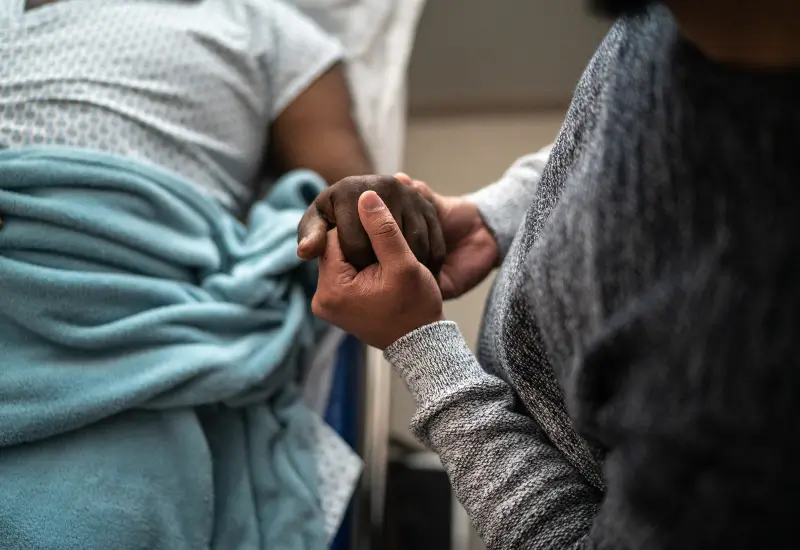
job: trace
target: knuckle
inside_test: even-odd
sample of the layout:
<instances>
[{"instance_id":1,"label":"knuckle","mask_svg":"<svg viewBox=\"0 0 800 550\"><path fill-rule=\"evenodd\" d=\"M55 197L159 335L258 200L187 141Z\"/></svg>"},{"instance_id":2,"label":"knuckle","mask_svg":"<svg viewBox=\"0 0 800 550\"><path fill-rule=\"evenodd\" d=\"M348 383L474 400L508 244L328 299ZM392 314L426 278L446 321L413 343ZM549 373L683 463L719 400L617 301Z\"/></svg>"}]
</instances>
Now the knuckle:
<instances>
[{"instance_id":1,"label":"knuckle","mask_svg":"<svg viewBox=\"0 0 800 550\"><path fill-rule=\"evenodd\" d=\"M318 318L325 319L326 311L320 299L320 294L316 293L312 299L311 308L313 314Z\"/></svg>"},{"instance_id":2,"label":"knuckle","mask_svg":"<svg viewBox=\"0 0 800 550\"><path fill-rule=\"evenodd\" d=\"M434 219L437 219L436 209L435 208L432 197L421 196L420 207L424 212L427 215Z\"/></svg>"},{"instance_id":3,"label":"knuckle","mask_svg":"<svg viewBox=\"0 0 800 550\"><path fill-rule=\"evenodd\" d=\"M407 186L392 176L378 176L371 182L370 189L374 191L385 201L393 201L396 196L403 196L403 194L408 192Z\"/></svg>"},{"instance_id":4,"label":"knuckle","mask_svg":"<svg viewBox=\"0 0 800 550\"><path fill-rule=\"evenodd\" d=\"M319 193L314 200L311 206L307 209L307 214L311 214L320 210L324 204L328 201L333 191L333 187L328 187Z\"/></svg>"},{"instance_id":5,"label":"knuckle","mask_svg":"<svg viewBox=\"0 0 800 550\"><path fill-rule=\"evenodd\" d=\"M319 211L316 201L319 199L315 199L307 208L303 214L298 224L300 226L304 226L309 223L310 219L316 215Z\"/></svg>"},{"instance_id":6,"label":"knuckle","mask_svg":"<svg viewBox=\"0 0 800 550\"><path fill-rule=\"evenodd\" d=\"M318 291L314 296L312 300L312 311L316 316L324 319L328 317L330 312L336 310L338 303L338 299L333 293L327 292L322 292Z\"/></svg>"},{"instance_id":7,"label":"knuckle","mask_svg":"<svg viewBox=\"0 0 800 550\"><path fill-rule=\"evenodd\" d=\"M352 176L345 179L346 186L351 189L355 189L364 191L375 187L380 179L380 176L370 175L362 175L360 176Z\"/></svg>"},{"instance_id":8,"label":"knuckle","mask_svg":"<svg viewBox=\"0 0 800 550\"><path fill-rule=\"evenodd\" d=\"M361 185L369 176L349 176L340 180L332 187L345 187L357 185Z\"/></svg>"},{"instance_id":9,"label":"knuckle","mask_svg":"<svg viewBox=\"0 0 800 550\"><path fill-rule=\"evenodd\" d=\"M387 238L394 238L400 235L400 228L393 218L389 216L385 216L375 222L373 229L376 235Z\"/></svg>"},{"instance_id":10,"label":"knuckle","mask_svg":"<svg viewBox=\"0 0 800 550\"><path fill-rule=\"evenodd\" d=\"M399 280L404 284L413 284L419 277L419 271L417 263L407 262L401 262L396 267L396 274Z\"/></svg>"},{"instance_id":11,"label":"knuckle","mask_svg":"<svg viewBox=\"0 0 800 550\"><path fill-rule=\"evenodd\" d=\"M397 179L393 176L379 175L381 176L376 176L372 179L372 183L373 187L380 188L384 188L405 187L400 180Z\"/></svg>"},{"instance_id":12,"label":"knuckle","mask_svg":"<svg viewBox=\"0 0 800 550\"><path fill-rule=\"evenodd\" d=\"M356 200L361 193L369 188L369 177L365 176L351 176L341 180L336 184L328 189L334 198L334 202L339 204L343 201L351 201Z\"/></svg>"}]
</instances>

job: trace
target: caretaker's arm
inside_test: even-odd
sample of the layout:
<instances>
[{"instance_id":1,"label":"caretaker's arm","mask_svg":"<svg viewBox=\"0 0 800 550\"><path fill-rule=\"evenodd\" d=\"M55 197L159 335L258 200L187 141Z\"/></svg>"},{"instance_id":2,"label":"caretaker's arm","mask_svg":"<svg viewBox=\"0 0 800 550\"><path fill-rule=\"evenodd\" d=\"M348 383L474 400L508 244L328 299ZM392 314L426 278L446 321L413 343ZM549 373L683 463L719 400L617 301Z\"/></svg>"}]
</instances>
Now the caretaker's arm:
<instances>
[{"instance_id":1,"label":"caretaker's arm","mask_svg":"<svg viewBox=\"0 0 800 550\"><path fill-rule=\"evenodd\" d=\"M485 187L469 196L470 200L476 204L484 221L497 241L501 260L505 257L529 208L533 204L542 175L548 162L552 145L549 145L536 152L522 157L513 164L498 181Z\"/></svg>"},{"instance_id":2,"label":"caretaker's arm","mask_svg":"<svg viewBox=\"0 0 800 550\"><path fill-rule=\"evenodd\" d=\"M419 405L413 424L414 434L439 455L458 497L490 550L707 549L789 548L795 539L793 521L800 484L794 448L798 438L798 392L790 338L783 332L751 327L769 327L770 319L790 319L797 306L795 295L777 296L772 286L743 285L734 273L700 254L672 258L675 273L657 277L604 315L603 329L589 339L575 366L576 380L564 393L575 404L573 417L578 429L607 450L604 466L606 490L603 494L577 472L530 417L517 413L514 392L505 382L485 372L469 349L455 324L443 321L442 302L436 281L415 259L390 212L372 193L364 193L359 200L359 215L376 252L378 264L358 273L343 257L336 232L332 232L320 264L319 286L312 305L315 314L380 349L403 377Z\"/></svg>"}]
</instances>

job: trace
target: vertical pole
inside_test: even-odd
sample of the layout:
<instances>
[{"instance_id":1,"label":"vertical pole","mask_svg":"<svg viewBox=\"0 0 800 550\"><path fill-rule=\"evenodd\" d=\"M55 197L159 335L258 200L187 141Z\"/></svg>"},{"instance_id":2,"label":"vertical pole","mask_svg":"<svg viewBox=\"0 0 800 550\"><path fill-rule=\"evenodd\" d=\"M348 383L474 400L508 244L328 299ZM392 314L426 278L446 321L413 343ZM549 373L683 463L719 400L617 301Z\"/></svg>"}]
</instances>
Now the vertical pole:
<instances>
[{"instance_id":1,"label":"vertical pole","mask_svg":"<svg viewBox=\"0 0 800 550\"><path fill-rule=\"evenodd\" d=\"M363 403L359 418L361 439L358 450L364 461L364 471L358 491L354 517L356 522L353 550L380 550L383 546L384 520L390 427L391 376L391 368L384 360L380 351L372 348L367 348L362 379L362 395Z\"/></svg>"}]
</instances>

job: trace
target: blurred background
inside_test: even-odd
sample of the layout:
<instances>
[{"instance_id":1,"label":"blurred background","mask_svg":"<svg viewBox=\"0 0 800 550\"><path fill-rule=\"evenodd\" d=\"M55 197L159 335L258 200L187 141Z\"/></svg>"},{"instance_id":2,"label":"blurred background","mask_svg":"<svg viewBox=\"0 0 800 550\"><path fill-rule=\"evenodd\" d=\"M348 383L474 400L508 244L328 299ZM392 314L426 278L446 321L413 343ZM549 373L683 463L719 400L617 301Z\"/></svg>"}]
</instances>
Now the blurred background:
<instances>
[{"instance_id":1,"label":"blurred background","mask_svg":"<svg viewBox=\"0 0 800 550\"><path fill-rule=\"evenodd\" d=\"M436 191L445 194L465 194L499 178L512 161L553 141L560 127L578 78L608 28L608 24L589 15L582 0L428 0L421 19L409 70L409 114L404 169L413 177L428 182ZM391 442L393 451L388 480L386 548L412 548L416 550L477 550L483 548L462 510L453 502L446 479L439 469L437 457L424 453L407 429L416 405L397 376L392 379L391 404ZM466 296L446 305L447 317L459 323L469 343L474 346L490 280Z\"/></svg>"}]
</instances>

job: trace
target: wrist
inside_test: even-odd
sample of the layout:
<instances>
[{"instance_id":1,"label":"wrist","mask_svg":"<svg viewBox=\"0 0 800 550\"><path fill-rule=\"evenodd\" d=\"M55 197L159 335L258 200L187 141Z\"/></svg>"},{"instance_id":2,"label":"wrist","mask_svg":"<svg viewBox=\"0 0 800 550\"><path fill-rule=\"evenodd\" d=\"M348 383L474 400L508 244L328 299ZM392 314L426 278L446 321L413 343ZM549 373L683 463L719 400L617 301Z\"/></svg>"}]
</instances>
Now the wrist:
<instances>
[{"instance_id":1,"label":"wrist","mask_svg":"<svg viewBox=\"0 0 800 550\"><path fill-rule=\"evenodd\" d=\"M459 386L469 376L479 376L482 372L456 324L449 321L440 321L419 328L400 339L384 351L384 356L403 378L418 404L422 405L449 393L451 388Z\"/></svg>"},{"instance_id":2,"label":"wrist","mask_svg":"<svg viewBox=\"0 0 800 550\"><path fill-rule=\"evenodd\" d=\"M502 259L501 247L497 236L485 218L475 198L479 194L473 193L474 194L462 196L461 199L468 208L470 213L469 217L472 218L472 225L468 233L469 238L477 242L482 243L488 254L494 257L492 264L493 269L499 267Z\"/></svg>"},{"instance_id":3,"label":"wrist","mask_svg":"<svg viewBox=\"0 0 800 550\"><path fill-rule=\"evenodd\" d=\"M492 264L493 268L498 268L502 265L503 256L501 252L500 246L496 238L489 228L484 226L484 229L491 240L490 242L491 252L494 256L494 260Z\"/></svg>"},{"instance_id":4,"label":"wrist","mask_svg":"<svg viewBox=\"0 0 800 550\"><path fill-rule=\"evenodd\" d=\"M498 267L510 247L524 212L520 207L519 212L509 210L506 202L495 191L491 185L464 198L465 200L475 207L477 217L479 221L476 225L476 232L486 232L497 254L496 263L494 267ZM516 204L513 208L517 208Z\"/></svg>"}]
</instances>

